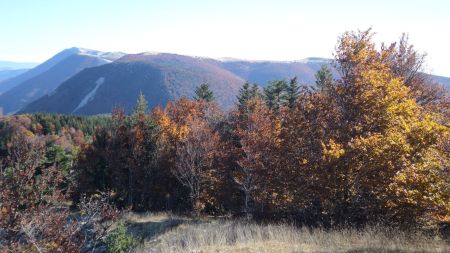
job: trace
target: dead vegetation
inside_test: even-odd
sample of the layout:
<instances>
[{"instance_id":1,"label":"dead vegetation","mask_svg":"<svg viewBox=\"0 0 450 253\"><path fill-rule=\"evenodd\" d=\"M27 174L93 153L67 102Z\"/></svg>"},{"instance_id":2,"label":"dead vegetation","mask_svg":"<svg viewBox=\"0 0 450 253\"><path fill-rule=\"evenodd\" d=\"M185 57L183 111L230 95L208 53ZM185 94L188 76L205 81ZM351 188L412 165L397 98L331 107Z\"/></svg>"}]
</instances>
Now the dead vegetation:
<instances>
[{"instance_id":1,"label":"dead vegetation","mask_svg":"<svg viewBox=\"0 0 450 253\"><path fill-rule=\"evenodd\" d=\"M232 220L212 218L190 219L162 213L141 215L131 214L126 217L127 227L130 233L141 238L143 242L133 252L138 253L167 253L174 252L178 253L189 252L207 253L229 252L254 253L287 252L367 252L449 252L450 244L438 237L433 237L420 232L406 232L379 226L367 227L363 229L339 229L327 230L319 228L312 229L304 227L300 228L285 224L273 224L263 225L243 220Z\"/></svg>"}]
</instances>

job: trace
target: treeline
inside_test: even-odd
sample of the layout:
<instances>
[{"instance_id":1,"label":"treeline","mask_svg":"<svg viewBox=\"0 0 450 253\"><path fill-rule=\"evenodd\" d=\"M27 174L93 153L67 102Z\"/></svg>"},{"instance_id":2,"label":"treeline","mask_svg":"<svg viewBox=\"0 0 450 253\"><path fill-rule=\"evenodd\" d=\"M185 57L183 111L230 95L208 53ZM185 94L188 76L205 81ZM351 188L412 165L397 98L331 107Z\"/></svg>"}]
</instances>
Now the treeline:
<instances>
[{"instance_id":1,"label":"treeline","mask_svg":"<svg viewBox=\"0 0 450 253\"><path fill-rule=\"evenodd\" d=\"M347 32L340 37L336 48L334 67L340 78L334 79L331 70L325 66L317 73L315 87L300 86L295 79L274 81L262 90L256 85L246 83L240 91L235 108L226 112L219 109L207 84L200 85L193 100L183 98L149 111L144 96L140 96L134 111L130 116L117 108L110 116L89 118L40 114L5 117L0 124L2 149L1 186L1 224L13 239L25 218L35 210L45 210L69 199L76 205L91 197L106 196L118 208L130 208L137 211L158 211L165 210L221 215L228 214L265 219L289 219L303 224L329 226L336 224L362 225L373 222L407 225L449 221L450 217L450 105L448 93L421 73L423 58L403 37L399 42L376 48L370 31Z\"/></svg>"}]
</instances>

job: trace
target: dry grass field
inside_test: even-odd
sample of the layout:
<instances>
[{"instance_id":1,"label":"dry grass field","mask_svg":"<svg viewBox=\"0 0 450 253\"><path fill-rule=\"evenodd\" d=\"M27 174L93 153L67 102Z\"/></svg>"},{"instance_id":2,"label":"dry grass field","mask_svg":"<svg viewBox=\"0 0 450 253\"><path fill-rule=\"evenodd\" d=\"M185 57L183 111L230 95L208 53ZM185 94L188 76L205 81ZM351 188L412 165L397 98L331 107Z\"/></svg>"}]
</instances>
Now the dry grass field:
<instances>
[{"instance_id":1,"label":"dry grass field","mask_svg":"<svg viewBox=\"0 0 450 253\"><path fill-rule=\"evenodd\" d=\"M180 217L176 217L166 214L149 214L143 215L131 214L126 219L127 229L133 234L143 238L142 243L133 252L138 253L170 253L217 253L221 252L252 253L275 253L282 252L297 253L347 252L351 253L364 252L378 252L395 253L418 252L450 252L450 243L437 237L433 238L420 233L408 233L381 227L371 227L360 230L350 229L339 229L331 231L320 229L297 228L289 225L261 225L240 220L229 220L206 218L196 220Z\"/></svg>"}]
</instances>

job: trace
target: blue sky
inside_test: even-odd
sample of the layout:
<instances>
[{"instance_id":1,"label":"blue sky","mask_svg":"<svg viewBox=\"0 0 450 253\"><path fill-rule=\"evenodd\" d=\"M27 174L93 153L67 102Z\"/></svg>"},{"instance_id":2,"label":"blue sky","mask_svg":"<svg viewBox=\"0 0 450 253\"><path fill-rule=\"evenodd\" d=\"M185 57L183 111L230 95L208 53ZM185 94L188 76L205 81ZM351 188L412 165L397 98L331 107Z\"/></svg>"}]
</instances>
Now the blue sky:
<instances>
[{"instance_id":1,"label":"blue sky","mask_svg":"<svg viewBox=\"0 0 450 253\"><path fill-rule=\"evenodd\" d=\"M450 76L450 34L450 1L426 0L389 0L366 1L346 0L337 1L327 0L279 0L267 1L263 0L189 1L173 0L157 1L121 0L0 0L0 60L29 61L43 61L63 49L74 46L107 51L120 51L128 53L136 53L146 51L166 52L209 57L229 57L258 60L292 60L310 57L331 57L338 36L348 30L366 29L371 26L376 33L376 42L389 42L397 40L403 32L408 33L411 41L419 51L427 53L427 71L436 74Z\"/></svg>"}]
</instances>

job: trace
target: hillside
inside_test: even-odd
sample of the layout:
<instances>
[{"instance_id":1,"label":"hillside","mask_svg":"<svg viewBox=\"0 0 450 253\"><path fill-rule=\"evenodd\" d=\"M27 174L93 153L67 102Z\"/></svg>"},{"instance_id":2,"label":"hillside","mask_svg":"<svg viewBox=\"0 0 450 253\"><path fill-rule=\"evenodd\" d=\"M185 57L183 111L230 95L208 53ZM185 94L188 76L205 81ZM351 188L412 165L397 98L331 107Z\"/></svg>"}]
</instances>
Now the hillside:
<instances>
[{"instance_id":1,"label":"hillside","mask_svg":"<svg viewBox=\"0 0 450 253\"><path fill-rule=\"evenodd\" d=\"M0 61L0 71L3 70L13 70L26 69L30 69L35 67L40 64L32 62L22 62L4 61Z\"/></svg>"},{"instance_id":2,"label":"hillside","mask_svg":"<svg viewBox=\"0 0 450 253\"><path fill-rule=\"evenodd\" d=\"M54 92L41 98L25 107L21 112L35 112L42 111L49 112L83 114L92 115L90 114L109 113L115 107L121 107L130 112L135 104L138 95L141 91L149 102L149 106L165 105L170 100L174 100L183 96L192 97L195 87L205 81L209 83L217 99L218 103L224 107L228 107L232 104L239 89L244 81L231 73L218 67L207 60L170 54L152 55L142 54L138 55L127 55L116 62L97 67L86 69L65 82Z\"/></svg>"},{"instance_id":3,"label":"hillside","mask_svg":"<svg viewBox=\"0 0 450 253\"><path fill-rule=\"evenodd\" d=\"M216 99L221 107L228 108L235 102L236 95L239 89L245 81L258 84L264 88L270 80L298 77L299 83L303 85L314 85L316 73L323 64L331 64L331 59L310 58L293 62L229 60L221 60L164 53L145 53L125 55L104 67L95 67L104 64L110 60L104 59L104 53L100 58L97 50L74 55L66 59L69 63L61 64L39 76L26 82L0 97L0 107L3 106L6 113L14 112L21 108L20 112L50 112L84 114L109 113L113 107L122 107L127 111L131 110L140 91L148 98L151 107L158 105L164 105L170 100L175 100L183 96L192 97L196 86L204 82L208 82L215 95ZM437 81L449 87L450 79L445 77L431 76ZM65 82L68 77L86 67L94 67L87 71L81 72ZM42 98L24 107L24 105L42 96ZM338 79L338 74L334 71L334 76ZM53 90L60 85L60 89Z\"/></svg>"},{"instance_id":4,"label":"hillside","mask_svg":"<svg viewBox=\"0 0 450 253\"><path fill-rule=\"evenodd\" d=\"M142 53L124 56L113 63L83 71L64 83L52 93L26 106L21 112L36 112L41 111L50 112L84 114L109 113L114 106L121 106L127 111L131 110L138 94L141 90L148 100L151 108L157 105L164 105L170 100L175 100L183 96L192 97L196 86L204 82L208 82L219 104L224 108L228 108L235 102L235 98L239 89L246 80L259 84L263 86L270 80L294 77L298 76L301 83L310 84L314 82L314 74L326 60L308 60L296 62L269 62L233 61L221 61L207 58L193 57L174 54L160 53Z\"/></svg>"},{"instance_id":5,"label":"hillside","mask_svg":"<svg viewBox=\"0 0 450 253\"><path fill-rule=\"evenodd\" d=\"M72 48L63 51L53 57L49 60L24 74L0 84L5 86L21 82L0 95L0 107L4 114L10 114L18 111L30 102L35 100L46 94L51 92L63 82L80 71L86 68L102 65L110 62L121 55L116 55L109 53L105 53L97 51L76 48Z\"/></svg>"},{"instance_id":6,"label":"hillside","mask_svg":"<svg viewBox=\"0 0 450 253\"><path fill-rule=\"evenodd\" d=\"M298 81L303 84L313 85L315 81L315 74L323 64L330 64L331 60L320 58L307 58L303 60L290 62L274 61L255 61L233 60L225 60L220 63L221 66L248 81L253 83L257 83L262 86L265 86L270 80L298 77Z\"/></svg>"},{"instance_id":7,"label":"hillside","mask_svg":"<svg viewBox=\"0 0 450 253\"><path fill-rule=\"evenodd\" d=\"M0 84L0 94L1 94L24 82L24 81L28 80L45 72L51 68L59 62L65 58L78 52L78 48L69 48L71 49L66 49L60 52L41 64L28 71L23 74L11 79L4 82Z\"/></svg>"},{"instance_id":8,"label":"hillside","mask_svg":"<svg viewBox=\"0 0 450 253\"><path fill-rule=\"evenodd\" d=\"M445 87L450 91L450 77L446 77L434 75L431 75L432 80L433 79L437 82L441 84Z\"/></svg>"},{"instance_id":9,"label":"hillside","mask_svg":"<svg viewBox=\"0 0 450 253\"><path fill-rule=\"evenodd\" d=\"M5 70L0 70L0 85L1 87L1 82L6 80L9 79L13 78L24 73L30 69L3 69Z\"/></svg>"}]
</instances>

